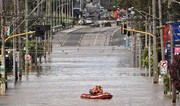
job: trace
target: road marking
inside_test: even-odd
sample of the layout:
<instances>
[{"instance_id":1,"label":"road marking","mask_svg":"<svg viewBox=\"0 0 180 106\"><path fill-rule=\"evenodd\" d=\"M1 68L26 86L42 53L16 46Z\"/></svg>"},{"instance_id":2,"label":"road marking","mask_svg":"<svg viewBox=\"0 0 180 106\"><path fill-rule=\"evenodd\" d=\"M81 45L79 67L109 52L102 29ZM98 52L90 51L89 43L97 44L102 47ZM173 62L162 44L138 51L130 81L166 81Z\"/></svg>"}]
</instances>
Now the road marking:
<instances>
[{"instance_id":1,"label":"road marking","mask_svg":"<svg viewBox=\"0 0 180 106\"><path fill-rule=\"evenodd\" d=\"M99 35L99 32L98 34L97 32L96 37L94 41L94 46L96 46L97 39Z\"/></svg>"},{"instance_id":2,"label":"road marking","mask_svg":"<svg viewBox=\"0 0 180 106\"><path fill-rule=\"evenodd\" d=\"M99 34L100 33L96 34L96 37L94 43L94 47L96 45L97 39Z\"/></svg>"},{"instance_id":3,"label":"road marking","mask_svg":"<svg viewBox=\"0 0 180 106\"><path fill-rule=\"evenodd\" d=\"M80 40L78 41L78 45L76 46L80 46L82 41L83 35L85 34L81 34Z\"/></svg>"},{"instance_id":4,"label":"road marking","mask_svg":"<svg viewBox=\"0 0 180 106\"><path fill-rule=\"evenodd\" d=\"M62 42L62 46L64 46L64 44L67 40L67 38L68 38L70 34L67 34L66 32L66 37L63 43Z\"/></svg>"}]
</instances>

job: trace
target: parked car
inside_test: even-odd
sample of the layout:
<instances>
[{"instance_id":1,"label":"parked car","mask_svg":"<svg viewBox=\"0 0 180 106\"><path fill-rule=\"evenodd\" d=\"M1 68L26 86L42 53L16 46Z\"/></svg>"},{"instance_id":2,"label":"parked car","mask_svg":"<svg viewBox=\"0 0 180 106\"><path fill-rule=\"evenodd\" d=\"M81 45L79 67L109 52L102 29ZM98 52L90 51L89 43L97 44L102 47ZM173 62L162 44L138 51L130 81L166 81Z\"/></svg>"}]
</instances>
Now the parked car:
<instances>
[{"instance_id":1,"label":"parked car","mask_svg":"<svg viewBox=\"0 0 180 106\"><path fill-rule=\"evenodd\" d=\"M85 24L92 24L93 22L94 21L90 18L86 18L85 20Z\"/></svg>"},{"instance_id":2,"label":"parked car","mask_svg":"<svg viewBox=\"0 0 180 106\"><path fill-rule=\"evenodd\" d=\"M102 24L103 27L111 27L111 23L108 21L104 21Z\"/></svg>"}]
</instances>

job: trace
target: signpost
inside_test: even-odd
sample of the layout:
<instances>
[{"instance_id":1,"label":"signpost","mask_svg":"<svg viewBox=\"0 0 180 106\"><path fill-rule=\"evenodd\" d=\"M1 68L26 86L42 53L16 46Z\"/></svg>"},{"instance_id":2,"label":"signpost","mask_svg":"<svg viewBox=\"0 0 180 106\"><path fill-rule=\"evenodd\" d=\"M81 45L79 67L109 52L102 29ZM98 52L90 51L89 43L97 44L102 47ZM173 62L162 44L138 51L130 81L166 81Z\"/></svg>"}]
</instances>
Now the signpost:
<instances>
[{"instance_id":1,"label":"signpost","mask_svg":"<svg viewBox=\"0 0 180 106\"><path fill-rule=\"evenodd\" d=\"M4 29L4 35L8 37L9 37L11 33L10 26L5 26Z\"/></svg>"},{"instance_id":2,"label":"signpost","mask_svg":"<svg viewBox=\"0 0 180 106\"><path fill-rule=\"evenodd\" d=\"M174 23L174 41L180 41L180 23Z\"/></svg>"},{"instance_id":3,"label":"signpost","mask_svg":"<svg viewBox=\"0 0 180 106\"><path fill-rule=\"evenodd\" d=\"M159 63L160 69L160 74L162 75L167 74L167 68L168 62L165 60L160 61L160 65Z\"/></svg>"},{"instance_id":4,"label":"signpost","mask_svg":"<svg viewBox=\"0 0 180 106\"><path fill-rule=\"evenodd\" d=\"M174 54L179 54L180 52L180 23L174 23Z\"/></svg>"}]
</instances>

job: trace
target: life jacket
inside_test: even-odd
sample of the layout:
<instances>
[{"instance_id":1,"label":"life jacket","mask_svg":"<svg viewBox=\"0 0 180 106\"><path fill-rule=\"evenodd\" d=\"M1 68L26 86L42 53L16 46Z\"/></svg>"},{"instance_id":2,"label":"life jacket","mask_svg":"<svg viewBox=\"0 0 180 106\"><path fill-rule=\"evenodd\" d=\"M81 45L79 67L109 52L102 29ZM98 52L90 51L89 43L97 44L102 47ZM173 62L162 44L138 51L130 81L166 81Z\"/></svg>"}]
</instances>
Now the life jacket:
<instances>
[{"instance_id":1,"label":"life jacket","mask_svg":"<svg viewBox=\"0 0 180 106\"><path fill-rule=\"evenodd\" d=\"M92 90L93 94L97 94L98 91L96 87L95 86Z\"/></svg>"},{"instance_id":2,"label":"life jacket","mask_svg":"<svg viewBox=\"0 0 180 106\"><path fill-rule=\"evenodd\" d=\"M97 94L102 94L103 93L103 89L102 88L98 88L100 89L97 89Z\"/></svg>"},{"instance_id":3,"label":"life jacket","mask_svg":"<svg viewBox=\"0 0 180 106\"><path fill-rule=\"evenodd\" d=\"M92 90L93 94L102 94L103 93L103 89L101 88L94 87Z\"/></svg>"}]
</instances>

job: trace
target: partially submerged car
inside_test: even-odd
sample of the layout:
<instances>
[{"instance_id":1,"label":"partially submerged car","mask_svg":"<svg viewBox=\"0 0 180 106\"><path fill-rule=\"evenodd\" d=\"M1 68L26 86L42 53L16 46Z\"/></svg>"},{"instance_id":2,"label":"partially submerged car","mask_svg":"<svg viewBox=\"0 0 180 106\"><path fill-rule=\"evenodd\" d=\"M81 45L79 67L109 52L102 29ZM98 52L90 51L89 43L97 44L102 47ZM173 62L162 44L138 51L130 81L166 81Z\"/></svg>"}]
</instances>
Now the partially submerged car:
<instances>
[{"instance_id":1,"label":"partially submerged car","mask_svg":"<svg viewBox=\"0 0 180 106\"><path fill-rule=\"evenodd\" d=\"M95 21L91 24L91 27L100 27L100 26L99 22Z\"/></svg>"},{"instance_id":2,"label":"partially submerged car","mask_svg":"<svg viewBox=\"0 0 180 106\"><path fill-rule=\"evenodd\" d=\"M85 20L85 24L92 24L93 22L92 18L86 18Z\"/></svg>"}]
</instances>

